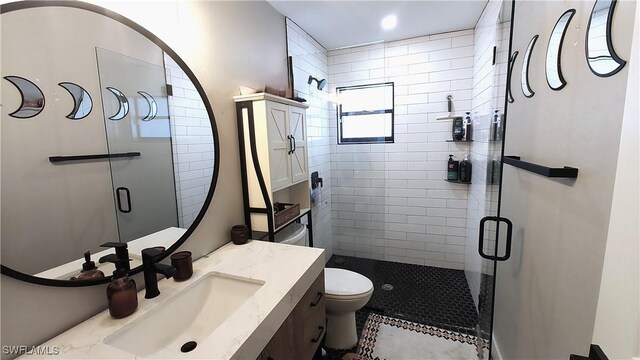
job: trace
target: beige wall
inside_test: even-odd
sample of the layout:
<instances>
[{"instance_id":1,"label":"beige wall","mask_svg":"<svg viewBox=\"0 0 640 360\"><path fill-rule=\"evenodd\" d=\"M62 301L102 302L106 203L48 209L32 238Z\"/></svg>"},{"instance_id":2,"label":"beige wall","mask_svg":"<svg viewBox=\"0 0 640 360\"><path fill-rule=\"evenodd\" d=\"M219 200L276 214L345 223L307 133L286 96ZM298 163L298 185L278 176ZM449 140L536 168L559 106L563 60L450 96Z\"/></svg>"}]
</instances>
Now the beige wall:
<instances>
[{"instance_id":1,"label":"beige wall","mask_svg":"<svg viewBox=\"0 0 640 360\"><path fill-rule=\"evenodd\" d=\"M640 356L640 243L639 239L640 227L638 220L640 219L640 171L638 165L640 161L640 118L639 114L640 56L640 34L637 27L634 35L631 56L629 63L629 75L621 136L609 229L593 339L593 343L600 345L610 359L627 359ZM636 7L636 24L639 20L640 7Z\"/></svg>"},{"instance_id":2,"label":"beige wall","mask_svg":"<svg viewBox=\"0 0 640 360\"><path fill-rule=\"evenodd\" d=\"M211 251L228 242L228 233L231 225L243 222L242 198L234 104L231 96L239 94L238 85L260 88L266 86L283 89L286 85L286 40L284 18L266 2L215 2L211 1L191 2L180 1L164 2L96 2L130 18L160 37L180 55L194 72L202 84L213 107L219 133L220 149L220 172L212 203L202 222L184 246L198 257ZM105 286L73 289L44 287L24 283L2 276L2 345L37 345L106 308ZM138 283L141 287L143 282L138 276Z\"/></svg>"},{"instance_id":3,"label":"beige wall","mask_svg":"<svg viewBox=\"0 0 640 360\"><path fill-rule=\"evenodd\" d=\"M571 353L586 354L592 341L615 179L629 65L612 77L603 78L592 75L586 63L584 49L585 32L593 2L573 1L517 2L515 13L513 46L520 54L515 64L512 82L515 103L509 105L504 155L520 155L524 160L556 167L565 165L580 168L577 180L553 180L505 165L501 216L510 218L514 225L512 259L498 265L497 275L494 334L503 359L567 359ZM568 8L575 8L577 12L568 29L562 51L562 69L568 85L561 91L553 91L547 86L544 71L544 57L549 36L558 17ZM613 43L619 55L629 61L636 2L619 1L614 15ZM524 51L530 39L535 33L540 35L531 58L529 79L535 94L533 98L525 99L520 88L520 73Z\"/></svg>"}]
</instances>

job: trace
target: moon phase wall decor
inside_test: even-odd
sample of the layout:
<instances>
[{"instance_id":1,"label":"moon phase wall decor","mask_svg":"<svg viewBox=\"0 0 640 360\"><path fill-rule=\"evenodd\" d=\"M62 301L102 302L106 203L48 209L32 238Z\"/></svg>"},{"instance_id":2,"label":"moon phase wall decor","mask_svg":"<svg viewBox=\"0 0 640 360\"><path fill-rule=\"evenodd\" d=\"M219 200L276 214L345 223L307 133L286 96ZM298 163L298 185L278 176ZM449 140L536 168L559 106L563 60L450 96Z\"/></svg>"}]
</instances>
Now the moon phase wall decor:
<instances>
[{"instance_id":1,"label":"moon phase wall decor","mask_svg":"<svg viewBox=\"0 0 640 360\"><path fill-rule=\"evenodd\" d=\"M21 96L21 104L17 110L9 114L12 117L24 119L36 116L44 109L45 103L45 98L43 93L37 85L27 79L17 76L6 76L3 78L12 83L18 90Z\"/></svg>"},{"instance_id":2,"label":"moon phase wall decor","mask_svg":"<svg viewBox=\"0 0 640 360\"><path fill-rule=\"evenodd\" d=\"M82 119L89 115L92 109L92 101L91 97L87 91L83 88L75 83L67 82L62 82L57 85L62 87L69 92L72 97L74 101L74 108L66 117L70 119L77 120Z\"/></svg>"},{"instance_id":3,"label":"moon phase wall decor","mask_svg":"<svg viewBox=\"0 0 640 360\"><path fill-rule=\"evenodd\" d=\"M123 119L127 115L129 111L129 104L127 99L125 95L119 90L115 88L111 87L107 87L106 89L115 95L119 103L119 107L118 112L109 118L111 120L115 120L115 121Z\"/></svg>"},{"instance_id":4,"label":"moon phase wall decor","mask_svg":"<svg viewBox=\"0 0 640 360\"><path fill-rule=\"evenodd\" d=\"M155 118L158 110L156 101L155 100L151 95L143 91L138 91L138 95L139 94L145 98L148 103L149 107L149 111L147 115L140 120L144 121L149 121Z\"/></svg>"},{"instance_id":5,"label":"moon phase wall decor","mask_svg":"<svg viewBox=\"0 0 640 360\"><path fill-rule=\"evenodd\" d=\"M615 11L616 0L597 0L593 7L587 28L585 43L586 60L591 71L596 75L602 77L608 77L613 75L620 71L624 66L627 63L617 55L613 47L611 35L611 31L614 9Z\"/></svg>"},{"instance_id":6,"label":"moon phase wall decor","mask_svg":"<svg viewBox=\"0 0 640 360\"><path fill-rule=\"evenodd\" d=\"M509 66L507 77L507 92L508 100L509 104L514 102L513 94L512 96L511 82L515 61L519 53L518 51L514 51L510 57Z\"/></svg>"},{"instance_id":7,"label":"moon phase wall decor","mask_svg":"<svg viewBox=\"0 0 640 360\"><path fill-rule=\"evenodd\" d=\"M534 46L539 36L535 35L530 41L525 52L523 60L523 64L521 74L521 85L522 91L525 97L530 98L534 96L535 92L531 88L529 82L529 67L531 55Z\"/></svg>"},{"instance_id":8,"label":"moon phase wall decor","mask_svg":"<svg viewBox=\"0 0 640 360\"><path fill-rule=\"evenodd\" d=\"M576 11L575 9L571 9L563 13L556 23L552 31L547 47L545 71L547 82L550 88L557 91L561 90L566 84L566 83L561 70L561 53L564 37L569 24Z\"/></svg>"}]
</instances>

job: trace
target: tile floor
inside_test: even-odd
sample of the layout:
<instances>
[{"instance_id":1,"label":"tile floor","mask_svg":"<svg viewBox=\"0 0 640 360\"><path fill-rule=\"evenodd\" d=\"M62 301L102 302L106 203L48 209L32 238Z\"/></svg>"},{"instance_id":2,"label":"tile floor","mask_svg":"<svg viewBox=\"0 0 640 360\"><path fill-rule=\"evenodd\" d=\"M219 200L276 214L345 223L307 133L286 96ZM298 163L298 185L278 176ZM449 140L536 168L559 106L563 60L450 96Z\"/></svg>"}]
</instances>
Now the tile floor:
<instances>
[{"instance_id":1,"label":"tile floor","mask_svg":"<svg viewBox=\"0 0 640 360\"><path fill-rule=\"evenodd\" d=\"M356 313L357 330L360 336L369 312L374 312L397 318L471 335L476 335L476 326L478 322L478 315L463 271L457 270L368 259L333 255L327 263L325 267L342 268L357 272L371 279L374 285L374 292L371 299L367 305ZM346 353L355 352L356 348L345 350L328 350L332 360L339 360ZM393 285L393 290L382 290L385 284Z\"/></svg>"}]
</instances>

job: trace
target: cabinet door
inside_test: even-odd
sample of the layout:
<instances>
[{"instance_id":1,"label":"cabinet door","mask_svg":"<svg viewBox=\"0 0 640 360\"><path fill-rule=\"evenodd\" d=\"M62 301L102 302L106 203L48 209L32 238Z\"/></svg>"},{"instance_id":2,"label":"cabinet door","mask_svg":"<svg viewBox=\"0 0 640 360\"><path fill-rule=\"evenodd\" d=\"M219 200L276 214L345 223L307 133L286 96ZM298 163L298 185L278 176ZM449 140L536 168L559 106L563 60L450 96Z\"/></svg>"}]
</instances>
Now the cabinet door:
<instances>
[{"instance_id":1,"label":"cabinet door","mask_svg":"<svg viewBox=\"0 0 640 360\"><path fill-rule=\"evenodd\" d=\"M267 125L269 148L269 154L271 185L272 190L276 190L288 186L291 182L291 164L289 152L290 148L290 141L288 137L289 106L269 101L266 104Z\"/></svg>"},{"instance_id":2,"label":"cabinet door","mask_svg":"<svg viewBox=\"0 0 640 360\"><path fill-rule=\"evenodd\" d=\"M306 115L305 111L306 110L291 106L290 108L289 129L289 133L293 138L293 151L291 155L291 179L294 183L308 178L307 149Z\"/></svg>"}]
</instances>

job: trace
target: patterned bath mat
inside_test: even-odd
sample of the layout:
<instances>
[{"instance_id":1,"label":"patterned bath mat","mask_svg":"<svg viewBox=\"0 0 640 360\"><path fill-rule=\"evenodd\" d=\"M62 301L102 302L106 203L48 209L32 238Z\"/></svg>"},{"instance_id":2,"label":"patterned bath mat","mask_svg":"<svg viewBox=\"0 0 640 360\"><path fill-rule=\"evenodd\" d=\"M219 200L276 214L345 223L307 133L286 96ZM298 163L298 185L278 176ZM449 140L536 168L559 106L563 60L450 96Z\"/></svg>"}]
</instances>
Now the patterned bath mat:
<instances>
[{"instance_id":1,"label":"patterned bath mat","mask_svg":"<svg viewBox=\"0 0 640 360\"><path fill-rule=\"evenodd\" d=\"M361 360L474 360L478 360L477 341L475 336L466 335L451 331L372 313L367 318L358 347L358 354Z\"/></svg>"}]
</instances>

